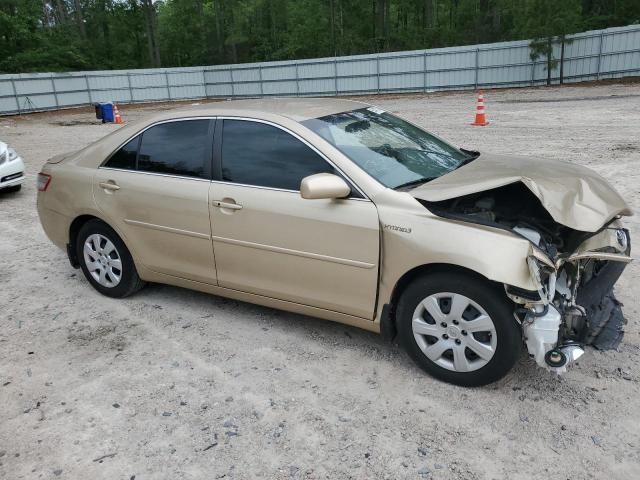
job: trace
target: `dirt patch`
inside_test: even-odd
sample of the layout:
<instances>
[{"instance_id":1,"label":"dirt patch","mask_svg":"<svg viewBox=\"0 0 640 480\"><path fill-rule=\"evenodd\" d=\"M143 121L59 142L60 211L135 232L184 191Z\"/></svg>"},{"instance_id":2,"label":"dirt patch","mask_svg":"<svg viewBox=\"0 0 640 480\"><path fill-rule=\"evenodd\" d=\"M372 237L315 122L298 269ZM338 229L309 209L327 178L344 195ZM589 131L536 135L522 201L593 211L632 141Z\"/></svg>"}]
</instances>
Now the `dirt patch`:
<instances>
[{"instance_id":1,"label":"dirt patch","mask_svg":"<svg viewBox=\"0 0 640 480\"><path fill-rule=\"evenodd\" d=\"M89 120L71 120L69 121L65 120L61 120L63 121L59 121L51 122L51 125L62 126L69 126L86 125L90 125L101 124L102 122L98 120L93 121Z\"/></svg>"},{"instance_id":2,"label":"dirt patch","mask_svg":"<svg viewBox=\"0 0 640 480\"><path fill-rule=\"evenodd\" d=\"M556 98L548 99L544 98L523 100L517 99L501 100L496 103L552 103L565 102L588 101L609 101L613 99L617 99L634 98L640 97L640 95L608 95L604 96L591 96L568 98Z\"/></svg>"},{"instance_id":3,"label":"dirt patch","mask_svg":"<svg viewBox=\"0 0 640 480\"><path fill-rule=\"evenodd\" d=\"M611 149L615 151L630 152L640 151L640 146L639 144L629 143L621 143L623 144L614 145Z\"/></svg>"}]
</instances>

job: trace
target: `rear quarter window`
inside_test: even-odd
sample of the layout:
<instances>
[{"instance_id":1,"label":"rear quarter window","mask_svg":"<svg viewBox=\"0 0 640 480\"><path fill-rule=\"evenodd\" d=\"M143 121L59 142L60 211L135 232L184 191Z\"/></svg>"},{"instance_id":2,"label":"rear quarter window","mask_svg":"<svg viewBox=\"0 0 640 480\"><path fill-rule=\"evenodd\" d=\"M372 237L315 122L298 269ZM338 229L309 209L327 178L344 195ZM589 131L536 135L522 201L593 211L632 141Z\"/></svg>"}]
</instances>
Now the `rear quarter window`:
<instances>
[{"instance_id":1,"label":"rear quarter window","mask_svg":"<svg viewBox=\"0 0 640 480\"><path fill-rule=\"evenodd\" d=\"M109 159L105 166L111 168L134 170L136 169L136 159L140 140L140 136L137 136L122 147Z\"/></svg>"},{"instance_id":2,"label":"rear quarter window","mask_svg":"<svg viewBox=\"0 0 640 480\"><path fill-rule=\"evenodd\" d=\"M206 165L210 158L211 140L209 136L210 120L190 120L165 123L152 127L143 133L142 139L139 151L137 169L141 171L202 178L206 178Z\"/></svg>"}]
</instances>

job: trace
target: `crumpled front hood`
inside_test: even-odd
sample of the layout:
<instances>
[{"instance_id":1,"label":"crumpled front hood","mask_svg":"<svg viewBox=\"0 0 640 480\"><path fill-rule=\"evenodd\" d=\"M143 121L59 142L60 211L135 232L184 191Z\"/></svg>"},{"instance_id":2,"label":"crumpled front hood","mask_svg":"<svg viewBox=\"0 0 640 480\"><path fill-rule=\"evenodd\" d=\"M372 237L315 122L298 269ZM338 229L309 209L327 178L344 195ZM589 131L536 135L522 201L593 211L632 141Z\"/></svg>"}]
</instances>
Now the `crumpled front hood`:
<instances>
[{"instance_id":1,"label":"crumpled front hood","mask_svg":"<svg viewBox=\"0 0 640 480\"><path fill-rule=\"evenodd\" d=\"M566 162L528 157L482 154L479 158L461 168L423 185L408 192L416 198L432 202L446 200L493 189L521 181L539 200L556 222L580 231L596 232L617 215L629 215L633 214L622 197L617 192L603 177L588 168Z\"/></svg>"}]
</instances>

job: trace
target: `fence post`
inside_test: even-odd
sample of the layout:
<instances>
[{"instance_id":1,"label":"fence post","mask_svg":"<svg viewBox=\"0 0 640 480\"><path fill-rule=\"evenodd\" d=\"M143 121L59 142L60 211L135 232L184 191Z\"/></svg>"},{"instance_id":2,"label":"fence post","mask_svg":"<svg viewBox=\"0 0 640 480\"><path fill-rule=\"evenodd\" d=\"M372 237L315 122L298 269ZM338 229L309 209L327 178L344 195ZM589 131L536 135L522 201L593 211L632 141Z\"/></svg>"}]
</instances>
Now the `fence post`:
<instances>
[{"instance_id":1,"label":"fence post","mask_svg":"<svg viewBox=\"0 0 640 480\"><path fill-rule=\"evenodd\" d=\"M126 77L127 75L128 86L130 97L130 102L133 103L134 103L133 92L131 81L131 77L129 72L127 72Z\"/></svg>"},{"instance_id":2,"label":"fence post","mask_svg":"<svg viewBox=\"0 0 640 480\"><path fill-rule=\"evenodd\" d=\"M600 80L601 62L602 52L603 48L604 32L601 30L599 37L599 48L597 60L596 75L596 80Z\"/></svg>"},{"instance_id":3,"label":"fence post","mask_svg":"<svg viewBox=\"0 0 640 480\"><path fill-rule=\"evenodd\" d=\"M477 91L478 87L479 65L479 48L476 48L475 53L475 81L474 79L475 88Z\"/></svg>"},{"instance_id":4,"label":"fence post","mask_svg":"<svg viewBox=\"0 0 640 480\"><path fill-rule=\"evenodd\" d=\"M338 62L337 57L334 57L334 85L335 95L339 94L338 93Z\"/></svg>"},{"instance_id":5,"label":"fence post","mask_svg":"<svg viewBox=\"0 0 640 480\"><path fill-rule=\"evenodd\" d=\"M165 69L164 75L165 73L165 80L167 91L168 98L169 102L172 98L171 97L171 95L169 80L168 73Z\"/></svg>"},{"instance_id":6,"label":"fence post","mask_svg":"<svg viewBox=\"0 0 640 480\"><path fill-rule=\"evenodd\" d=\"M425 50L423 58L423 92L426 93L427 89L427 51Z\"/></svg>"},{"instance_id":7,"label":"fence post","mask_svg":"<svg viewBox=\"0 0 640 480\"><path fill-rule=\"evenodd\" d=\"M202 77L203 83L202 82L203 87L204 97L206 99L210 98L208 96L206 80L206 70L204 67L202 70Z\"/></svg>"},{"instance_id":8,"label":"fence post","mask_svg":"<svg viewBox=\"0 0 640 480\"><path fill-rule=\"evenodd\" d=\"M261 97L264 97L263 77L262 70L262 64L259 64L258 69L259 67L259 77L260 89L260 93Z\"/></svg>"},{"instance_id":9,"label":"fence post","mask_svg":"<svg viewBox=\"0 0 640 480\"><path fill-rule=\"evenodd\" d=\"M536 62L534 58L533 57L529 57L531 58L531 86L534 86L535 84L535 68Z\"/></svg>"},{"instance_id":10,"label":"fence post","mask_svg":"<svg viewBox=\"0 0 640 480\"><path fill-rule=\"evenodd\" d=\"M20 115L21 113L21 108L18 96L16 87L15 82L13 78L11 78L10 81L15 99L17 107L18 114Z\"/></svg>"},{"instance_id":11,"label":"fence post","mask_svg":"<svg viewBox=\"0 0 640 480\"><path fill-rule=\"evenodd\" d=\"M230 79L231 85L231 97L234 98L235 94L234 82L233 73L233 69L231 65L229 68Z\"/></svg>"},{"instance_id":12,"label":"fence post","mask_svg":"<svg viewBox=\"0 0 640 480\"><path fill-rule=\"evenodd\" d=\"M298 98L300 93L299 82L299 76L298 63L296 60L295 67L295 73L296 91L296 95Z\"/></svg>"},{"instance_id":13,"label":"fence post","mask_svg":"<svg viewBox=\"0 0 640 480\"><path fill-rule=\"evenodd\" d=\"M56 109L59 109L59 102L57 92L53 75L50 78L52 89L52 91L54 95Z\"/></svg>"},{"instance_id":14,"label":"fence post","mask_svg":"<svg viewBox=\"0 0 640 480\"><path fill-rule=\"evenodd\" d=\"M88 95L89 103L90 105L93 104L91 88L90 89L90 84L88 79L88 75L85 74L84 77Z\"/></svg>"}]
</instances>

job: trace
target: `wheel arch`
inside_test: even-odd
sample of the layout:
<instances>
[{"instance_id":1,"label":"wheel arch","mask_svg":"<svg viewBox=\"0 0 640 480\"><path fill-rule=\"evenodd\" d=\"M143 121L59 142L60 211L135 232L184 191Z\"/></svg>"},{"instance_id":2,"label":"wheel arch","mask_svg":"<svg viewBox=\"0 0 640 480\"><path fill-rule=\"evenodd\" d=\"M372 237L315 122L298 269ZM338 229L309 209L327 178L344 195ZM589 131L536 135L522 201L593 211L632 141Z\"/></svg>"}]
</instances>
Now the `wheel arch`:
<instances>
[{"instance_id":1,"label":"wheel arch","mask_svg":"<svg viewBox=\"0 0 640 480\"><path fill-rule=\"evenodd\" d=\"M396 315L396 308L399 299L403 291L417 278L427 275L431 275L441 273L457 273L471 276L493 286L497 289L502 289L503 284L492 280L474 270L454 264L442 263L431 263L416 266L404 273L397 281L393 288L389 301L383 308L380 320L381 323L380 330L384 337L392 341L397 336Z\"/></svg>"},{"instance_id":2,"label":"wheel arch","mask_svg":"<svg viewBox=\"0 0 640 480\"><path fill-rule=\"evenodd\" d=\"M75 268L79 268L80 266L75 247L77 241L77 237L83 225L92 220L97 220L103 223L113 230L118 235L129 251L137 268L141 267L140 266L135 254L128 243L125 236L107 220L93 213L84 213L75 217L70 224L68 235L67 252L71 265Z\"/></svg>"}]
</instances>

